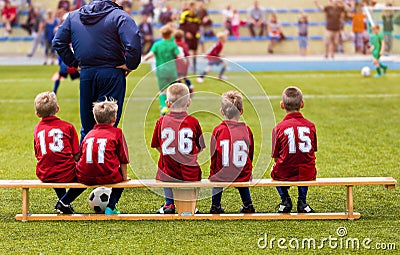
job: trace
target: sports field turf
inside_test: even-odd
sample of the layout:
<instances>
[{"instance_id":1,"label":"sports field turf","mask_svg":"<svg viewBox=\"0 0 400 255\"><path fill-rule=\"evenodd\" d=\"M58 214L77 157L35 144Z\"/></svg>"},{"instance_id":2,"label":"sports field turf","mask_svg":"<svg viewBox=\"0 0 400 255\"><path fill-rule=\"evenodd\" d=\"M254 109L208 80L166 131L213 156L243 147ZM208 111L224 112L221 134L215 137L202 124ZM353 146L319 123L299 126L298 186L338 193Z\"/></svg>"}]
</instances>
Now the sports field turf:
<instances>
[{"instance_id":1,"label":"sports field turf","mask_svg":"<svg viewBox=\"0 0 400 255\"><path fill-rule=\"evenodd\" d=\"M379 186L355 187L355 210L361 213L361 219L354 221L158 221L30 222L24 223L15 221L14 216L21 211L21 191L16 189L0 189L0 254L268 254L299 252L299 254L380 253L383 248L390 250L383 254L395 254L400 248L400 190L387 190ZM301 88L306 97L303 114L316 124L318 137L317 168L319 177L376 176L391 176L400 181L400 123L399 112L400 94L399 73L390 73L380 79L362 78L358 72L282 72L278 73L254 73L255 77L269 96L276 121L280 121L285 115L279 107L279 95L286 86L295 85ZM36 161L33 150L33 128L39 120L34 114L33 99L40 92L52 89L51 75L58 69L54 66L36 66L32 67L0 67L1 108L0 115L0 179L36 179L35 170ZM156 94L156 83L150 78L141 82L127 106L122 126L128 140L132 165L128 175L150 178L154 177L157 153L148 147L155 121L158 117L157 102L149 107L148 100ZM254 130L256 142L256 156L261 149L264 155L257 156L256 177L269 178L270 131L275 122L269 103L244 73L228 73L229 82L246 91L247 100L245 106L244 118ZM206 134L219 122L217 94L229 89L229 85L206 79L205 83L196 85L197 91L204 91L195 95L190 111L194 112ZM154 213L164 201L157 192L142 189L124 191L118 207L122 213ZM318 212L345 211L345 189L341 187L316 187L309 190L308 202ZM73 123L79 131L78 82L66 80L61 83L58 94L60 109L58 116ZM274 188L251 188L254 205L258 212L275 212L279 197ZM31 194L31 213L52 213L55 200L55 191L32 189ZM237 212L241 206L237 190L229 189L224 192L222 202L227 212ZM144 66L129 76L127 97L148 69ZM87 190L74 203L75 211L85 213L91 212L86 199L91 191ZM211 200L206 190L198 204L199 211L208 211ZM208 174L207 150L200 156L204 179ZM350 244L345 248L348 239L361 241L359 249ZM307 245L311 239L316 240L316 247ZM348 231L346 236L339 235L344 227ZM296 189L291 189L292 196L296 202ZM279 244L287 249L278 248L278 239L285 240ZM293 248L298 240L300 249Z\"/></svg>"}]
</instances>

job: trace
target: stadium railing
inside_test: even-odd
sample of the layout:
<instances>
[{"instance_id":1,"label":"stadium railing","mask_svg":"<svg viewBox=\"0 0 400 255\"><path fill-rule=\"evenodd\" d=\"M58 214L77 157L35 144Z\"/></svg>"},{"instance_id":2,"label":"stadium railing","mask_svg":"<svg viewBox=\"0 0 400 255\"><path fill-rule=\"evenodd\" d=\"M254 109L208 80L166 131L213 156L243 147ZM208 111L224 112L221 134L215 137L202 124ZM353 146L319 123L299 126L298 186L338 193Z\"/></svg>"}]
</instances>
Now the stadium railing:
<instances>
[{"instance_id":1,"label":"stadium railing","mask_svg":"<svg viewBox=\"0 0 400 255\"><path fill-rule=\"evenodd\" d=\"M131 180L109 185L88 186L80 183L44 183L38 180L0 180L0 188L22 188L22 213L15 216L16 220L25 221L50 220L173 220L177 219L182 220L238 220L242 219L255 220L288 220L345 219L352 220L361 218L360 213L354 211L353 190L353 186L376 185L382 185L388 189L394 189L397 183L395 179L391 177L347 177L343 178L318 178L314 181L300 181L294 182L280 181L276 181L269 179L255 179L250 182L211 182L208 180L202 180L198 182L162 182L154 180ZM195 214L195 211L198 194L200 188L224 187L275 187L277 186L342 186L346 187L346 209L344 212L328 213L289 213L285 214L271 213L231 214ZM113 188L173 188L175 203L177 210L177 214L123 214L115 215L93 214L75 214L71 215L61 214L31 214L29 210L29 189L58 188L94 188L99 186L103 186Z\"/></svg>"}]
</instances>

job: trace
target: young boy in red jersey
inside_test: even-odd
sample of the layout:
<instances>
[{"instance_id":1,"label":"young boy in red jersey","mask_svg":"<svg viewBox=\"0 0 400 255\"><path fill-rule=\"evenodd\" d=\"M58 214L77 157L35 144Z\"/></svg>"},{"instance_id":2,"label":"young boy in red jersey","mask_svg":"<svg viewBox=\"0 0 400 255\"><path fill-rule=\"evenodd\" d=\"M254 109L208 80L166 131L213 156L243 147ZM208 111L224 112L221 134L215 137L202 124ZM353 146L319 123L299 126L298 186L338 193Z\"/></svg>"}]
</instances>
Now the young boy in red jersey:
<instances>
[{"instance_id":1,"label":"young boy in red jersey","mask_svg":"<svg viewBox=\"0 0 400 255\"><path fill-rule=\"evenodd\" d=\"M160 153L158 164L158 170L155 178L160 181L178 182L179 181L201 181L201 169L197 161L197 156L205 147L202 131L198 121L195 117L188 115L187 110L191 102L189 90L187 86L181 83L176 83L169 86L167 90L167 99L166 103L170 110L168 114L159 118L156 123L152 138L151 147L157 149ZM175 213L175 208L172 189L168 188L164 188L166 203L156 212L163 214L171 214Z\"/></svg>"},{"instance_id":2,"label":"young boy in red jersey","mask_svg":"<svg viewBox=\"0 0 400 255\"><path fill-rule=\"evenodd\" d=\"M189 66L190 65L189 60L190 55L189 50L188 44L185 41L184 37L184 32L179 29L174 32L175 41L176 45L177 45L181 55L185 57L177 58L176 61L176 65L178 77L178 81L183 83L183 81L185 82L188 87L191 94L194 92L194 87L191 82L187 77Z\"/></svg>"},{"instance_id":3,"label":"young boy in red jersey","mask_svg":"<svg viewBox=\"0 0 400 255\"><path fill-rule=\"evenodd\" d=\"M272 168L271 175L272 179L282 181L310 181L316 179L315 154L317 150L317 138L315 125L311 122L303 117L299 110L305 106L301 90L296 87L289 87L284 90L280 104L281 108L285 110L287 114L283 120L273 129L272 136L272 156L276 162ZM279 205L278 213L290 213L292 208L292 202L288 192L290 187L284 186L276 187L282 201ZM298 186L298 194L297 213L311 213L315 211L307 204L306 199L308 188L307 186Z\"/></svg>"},{"instance_id":4,"label":"young boy in red jersey","mask_svg":"<svg viewBox=\"0 0 400 255\"><path fill-rule=\"evenodd\" d=\"M210 148L211 158L209 181L236 182L245 182L252 180L252 163L254 151L254 143L252 131L244 122L239 122L240 117L243 113L243 108L242 95L237 91L228 91L222 95L221 108L221 112L225 119L213 131ZM238 190L242 199L243 205L240 209L240 213L255 213L250 194L249 187L240 187ZM221 205L221 201L223 188L212 188L212 204L210 209L210 213L223 213L224 209Z\"/></svg>"},{"instance_id":5,"label":"young boy in red jersey","mask_svg":"<svg viewBox=\"0 0 400 255\"><path fill-rule=\"evenodd\" d=\"M106 100L106 101L94 103L93 112L94 117L97 123L91 131L87 134L82 142L81 149L82 155L77 165L77 177L79 182L89 185L96 185L117 183L123 181L128 180L127 173L127 165L129 162L128 148L122 130L113 126L116 120L118 108L116 101L112 100ZM105 214L108 215L120 214L116 206L122 194L124 188L112 188L112 190Z\"/></svg>"},{"instance_id":6,"label":"young boy in red jersey","mask_svg":"<svg viewBox=\"0 0 400 255\"><path fill-rule=\"evenodd\" d=\"M76 176L75 171L76 167L76 163L79 159L79 142L77 133L73 125L65 121L61 120L55 116L59 109L56 96L54 92L44 92L37 95L34 101L35 111L37 116L42 119L34 129L34 145L35 155L37 159L36 174L39 179L44 182L58 182L63 183L76 181ZM58 198L55 208L59 213L73 214L74 210L70 203L78 196L82 193L83 189L69 189L67 193L64 188L54 188Z\"/></svg>"},{"instance_id":7,"label":"young boy in red jersey","mask_svg":"<svg viewBox=\"0 0 400 255\"><path fill-rule=\"evenodd\" d=\"M203 83L204 81L204 76L208 74L211 70L213 65L222 65L222 67L219 74L219 79L224 80L222 79L227 79L224 75L224 73L227 67L227 64L219 57L221 57L221 53L223 49L223 46L227 39L227 36L225 32L218 32L217 35L218 40L216 44L212 47L211 51L207 54L207 57L208 63L206 68L200 76L196 79L198 83Z\"/></svg>"}]
</instances>

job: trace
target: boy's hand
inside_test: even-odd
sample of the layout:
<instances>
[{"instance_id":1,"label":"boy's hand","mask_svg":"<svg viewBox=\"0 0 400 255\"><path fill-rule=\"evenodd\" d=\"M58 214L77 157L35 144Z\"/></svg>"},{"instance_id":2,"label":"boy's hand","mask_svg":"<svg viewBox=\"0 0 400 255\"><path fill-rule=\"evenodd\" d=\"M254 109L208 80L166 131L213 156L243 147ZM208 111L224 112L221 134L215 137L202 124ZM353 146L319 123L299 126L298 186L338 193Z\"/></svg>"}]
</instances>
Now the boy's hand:
<instances>
[{"instance_id":1,"label":"boy's hand","mask_svg":"<svg viewBox=\"0 0 400 255\"><path fill-rule=\"evenodd\" d=\"M116 66L116 68L123 69L125 72L125 76L128 76L132 70L129 69L126 65L127 64L122 64L124 65Z\"/></svg>"}]
</instances>

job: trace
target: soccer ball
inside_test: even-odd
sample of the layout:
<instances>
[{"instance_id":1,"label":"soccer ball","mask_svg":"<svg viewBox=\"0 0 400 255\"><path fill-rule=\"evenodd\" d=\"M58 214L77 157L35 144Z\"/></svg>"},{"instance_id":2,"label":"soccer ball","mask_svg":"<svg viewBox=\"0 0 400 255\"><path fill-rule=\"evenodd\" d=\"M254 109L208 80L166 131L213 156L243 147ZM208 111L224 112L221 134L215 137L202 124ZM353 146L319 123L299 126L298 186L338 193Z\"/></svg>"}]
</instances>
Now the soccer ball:
<instances>
[{"instance_id":1,"label":"soccer ball","mask_svg":"<svg viewBox=\"0 0 400 255\"><path fill-rule=\"evenodd\" d=\"M104 213L105 210L108 204L111 193L111 188L102 187L98 187L93 190L90 195L88 200L90 208L96 212L97 213Z\"/></svg>"},{"instance_id":2,"label":"soccer ball","mask_svg":"<svg viewBox=\"0 0 400 255\"><path fill-rule=\"evenodd\" d=\"M369 77L371 74L371 70L368 66L364 66L366 67L363 67L361 71L361 75L365 77Z\"/></svg>"}]
</instances>

